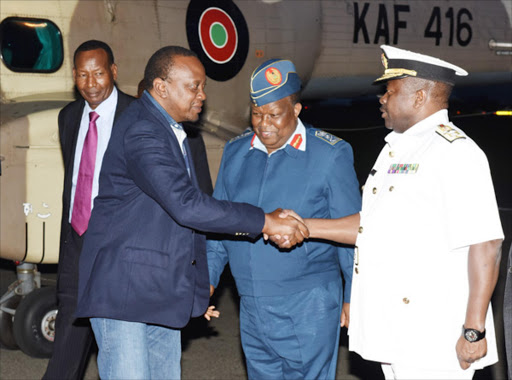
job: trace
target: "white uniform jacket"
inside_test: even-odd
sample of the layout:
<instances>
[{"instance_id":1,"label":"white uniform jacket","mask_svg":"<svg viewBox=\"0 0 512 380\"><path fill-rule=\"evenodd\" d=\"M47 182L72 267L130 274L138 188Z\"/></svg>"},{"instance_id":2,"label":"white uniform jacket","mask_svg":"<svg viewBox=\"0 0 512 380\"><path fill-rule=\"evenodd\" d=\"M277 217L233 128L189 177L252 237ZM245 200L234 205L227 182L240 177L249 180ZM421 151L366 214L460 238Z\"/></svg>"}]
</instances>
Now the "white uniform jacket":
<instances>
[{"instance_id":1,"label":"white uniform jacket","mask_svg":"<svg viewBox=\"0 0 512 380\"><path fill-rule=\"evenodd\" d=\"M491 176L486 156L478 146L459 129L449 122L447 110L441 110L418 123L402 134L391 132L385 139L387 143L381 152L364 186L361 221L354 260L350 326L350 350L355 351L366 359L382 362L412 366L443 369L459 368L455 348L464 322L469 290L468 281L468 253L470 245L503 237ZM492 311L490 307L486 319L488 354L471 367L477 369L495 363L497 355Z\"/></svg>"}]
</instances>

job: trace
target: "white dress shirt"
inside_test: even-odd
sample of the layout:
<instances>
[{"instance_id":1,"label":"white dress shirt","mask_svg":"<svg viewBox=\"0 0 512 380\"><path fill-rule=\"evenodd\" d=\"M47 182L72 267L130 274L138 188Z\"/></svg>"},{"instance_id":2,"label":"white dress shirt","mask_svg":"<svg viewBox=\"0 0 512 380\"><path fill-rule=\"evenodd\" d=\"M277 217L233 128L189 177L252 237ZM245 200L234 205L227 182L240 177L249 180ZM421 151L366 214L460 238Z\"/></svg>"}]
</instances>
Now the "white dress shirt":
<instances>
[{"instance_id":1,"label":"white dress shirt","mask_svg":"<svg viewBox=\"0 0 512 380\"><path fill-rule=\"evenodd\" d=\"M85 106L82 115L78 136L74 160L71 195L69 215L70 224L73 210L75 194L83 147L89 126L89 113L94 111L100 116L96 121L98 135L97 148L91 199L91 208L92 210L94 198L98 195L99 184L98 183L103 157L109 142L112 130L118 98L118 93L115 85L109 97L104 101L94 110L90 108L89 104L85 100Z\"/></svg>"}]
</instances>

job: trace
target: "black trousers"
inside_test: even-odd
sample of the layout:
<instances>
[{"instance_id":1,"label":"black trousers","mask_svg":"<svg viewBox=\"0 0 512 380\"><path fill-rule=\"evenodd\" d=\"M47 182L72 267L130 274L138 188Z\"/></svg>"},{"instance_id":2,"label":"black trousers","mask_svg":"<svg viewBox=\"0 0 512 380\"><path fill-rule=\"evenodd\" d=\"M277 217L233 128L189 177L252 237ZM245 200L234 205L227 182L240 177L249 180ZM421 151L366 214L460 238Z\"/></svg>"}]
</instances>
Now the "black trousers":
<instances>
[{"instance_id":1,"label":"black trousers","mask_svg":"<svg viewBox=\"0 0 512 380\"><path fill-rule=\"evenodd\" d=\"M58 312L56 320L56 327L53 353L43 379L83 379L94 337L90 324L88 319L75 319L74 315L77 304L78 288L78 276L79 260L84 234L81 238L69 225L65 238L60 240L63 245L60 252L58 270L57 290Z\"/></svg>"}]
</instances>

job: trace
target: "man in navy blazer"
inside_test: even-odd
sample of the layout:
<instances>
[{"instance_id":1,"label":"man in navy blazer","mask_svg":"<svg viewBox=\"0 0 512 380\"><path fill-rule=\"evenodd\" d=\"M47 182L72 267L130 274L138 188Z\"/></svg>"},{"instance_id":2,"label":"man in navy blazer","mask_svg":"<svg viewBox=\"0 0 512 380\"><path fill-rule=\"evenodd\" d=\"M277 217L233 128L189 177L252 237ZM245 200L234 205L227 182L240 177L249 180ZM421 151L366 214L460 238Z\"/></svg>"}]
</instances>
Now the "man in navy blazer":
<instances>
[{"instance_id":1,"label":"man in navy blazer","mask_svg":"<svg viewBox=\"0 0 512 380\"><path fill-rule=\"evenodd\" d=\"M204 89L206 79L204 67L192 51L170 45L159 50L150 58L145 71L145 91L142 97L131 104L117 122L104 159L100 177L100 191L95 203L80 260L78 317L89 317L99 347L98 364L100 377L140 379L157 378L180 378L180 329L192 318L206 313L209 299L209 284L204 235L198 231L257 237L261 234L287 236L289 246L302 240L309 235L303 224L292 218L279 219L279 211L264 210L248 204L215 200L199 190L194 168L190 160L186 135L179 123L198 120L206 96Z\"/></svg>"}]
</instances>

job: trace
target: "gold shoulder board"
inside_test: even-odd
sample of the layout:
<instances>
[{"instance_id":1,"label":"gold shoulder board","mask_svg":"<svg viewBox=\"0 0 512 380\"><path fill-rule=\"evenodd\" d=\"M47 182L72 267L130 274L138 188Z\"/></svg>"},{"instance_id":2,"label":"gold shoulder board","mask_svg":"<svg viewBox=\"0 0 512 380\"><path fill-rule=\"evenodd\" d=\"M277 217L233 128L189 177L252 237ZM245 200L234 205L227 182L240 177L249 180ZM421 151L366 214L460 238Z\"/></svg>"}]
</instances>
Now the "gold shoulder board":
<instances>
[{"instance_id":1,"label":"gold shoulder board","mask_svg":"<svg viewBox=\"0 0 512 380\"><path fill-rule=\"evenodd\" d=\"M444 138L451 143L452 142L458 139L465 139L466 137L458 131L455 129L449 126L442 124L441 124L436 128L436 133Z\"/></svg>"}]
</instances>

